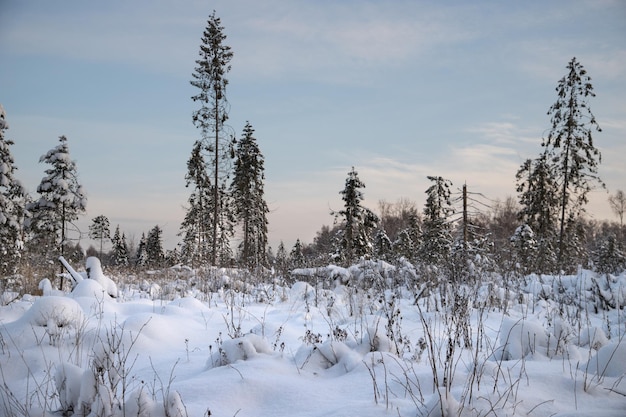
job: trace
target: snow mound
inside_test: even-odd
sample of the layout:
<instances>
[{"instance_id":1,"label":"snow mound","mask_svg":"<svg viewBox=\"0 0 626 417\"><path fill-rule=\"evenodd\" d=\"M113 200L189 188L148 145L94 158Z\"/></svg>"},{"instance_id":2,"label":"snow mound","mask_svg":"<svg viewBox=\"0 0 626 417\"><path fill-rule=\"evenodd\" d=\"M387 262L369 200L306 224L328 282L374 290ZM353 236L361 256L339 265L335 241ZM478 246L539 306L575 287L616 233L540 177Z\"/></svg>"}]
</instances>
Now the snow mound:
<instances>
[{"instance_id":1,"label":"snow mound","mask_svg":"<svg viewBox=\"0 0 626 417\"><path fill-rule=\"evenodd\" d=\"M80 398L82 382L84 371L83 369L75 365L68 363L61 363L57 368L54 377L55 384L57 391L62 411L67 412L74 410L78 411L80 408Z\"/></svg>"},{"instance_id":2,"label":"snow mound","mask_svg":"<svg viewBox=\"0 0 626 417\"><path fill-rule=\"evenodd\" d=\"M585 369L589 372L596 374L600 377L618 377L626 375L626 341L611 343L601 348L589 361Z\"/></svg>"},{"instance_id":3,"label":"snow mound","mask_svg":"<svg viewBox=\"0 0 626 417\"><path fill-rule=\"evenodd\" d=\"M395 345L392 340L388 337L386 332L387 320L383 319L378 319L375 325L368 327L367 332L365 332L361 341L362 348L370 352L387 352L395 354L398 353Z\"/></svg>"},{"instance_id":4,"label":"snow mound","mask_svg":"<svg viewBox=\"0 0 626 417\"><path fill-rule=\"evenodd\" d=\"M84 314L80 305L74 300L70 298L57 296L48 296L37 299L30 308L24 315L22 319L27 323L34 326L43 327L54 325L57 327L78 327L80 323L84 321Z\"/></svg>"},{"instance_id":5,"label":"snow mound","mask_svg":"<svg viewBox=\"0 0 626 417\"><path fill-rule=\"evenodd\" d=\"M210 309L199 300L193 297L184 297L180 298L174 300L169 303L170 306L173 306L188 310L191 312L205 311Z\"/></svg>"},{"instance_id":6,"label":"snow mound","mask_svg":"<svg viewBox=\"0 0 626 417\"><path fill-rule=\"evenodd\" d=\"M549 350L553 349L556 345L556 341L554 337L550 338L547 332L540 323L523 319L515 320L507 318L503 322L501 326L499 338L501 346L494 352L493 357L496 360L515 360L523 358L531 354L541 354L551 356ZM554 346L550 346L551 339Z\"/></svg>"},{"instance_id":7,"label":"snow mound","mask_svg":"<svg viewBox=\"0 0 626 417\"><path fill-rule=\"evenodd\" d=\"M89 279L78 282L72 291L71 296L73 298L85 297L90 298L95 298L99 300L105 299L110 300L111 298L100 283L97 281Z\"/></svg>"},{"instance_id":8,"label":"snow mound","mask_svg":"<svg viewBox=\"0 0 626 417\"><path fill-rule=\"evenodd\" d=\"M50 296L52 295L63 296L66 294L62 291L54 289L51 282L48 278L45 278L40 281L38 287L42 292L43 296Z\"/></svg>"},{"instance_id":9,"label":"snow mound","mask_svg":"<svg viewBox=\"0 0 626 417\"><path fill-rule=\"evenodd\" d=\"M596 350L601 348L609 343L609 339L607 337L605 331L599 327L596 326L592 327L588 327L581 330L579 337L579 346L584 347L588 346Z\"/></svg>"},{"instance_id":10,"label":"snow mound","mask_svg":"<svg viewBox=\"0 0 626 417\"><path fill-rule=\"evenodd\" d=\"M310 345L302 345L296 354L295 359L297 366L301 369L312 371L325 370L333 369L342 374L349 372L356 368L362 361L362 356L353 350L343 342L335 341L325 341L327 342Z\"/></svg>"},{"instance_id":11,"label":"snow mound","mask_svg":"<svg viewBox=\"0 0 626 417\"><path fill-rule=\"evenodd\" d=\"M307 300L309 301L315 299L315 289L309 284L302 281L298 281L292 285L291 290L290 288L289 298L293 300Z\"/></svg>"},{"instance_id":12,"label":"snow mound","mask_svg":"<svg viewBox=\"0 0 626 417\"><path fill-rule=\"evenodd\" d=\"M241 360L244 361L258 357L264 354L272 354L271 347L265 339L255 334L250 333L242 337L223 341L217 352L213 352L206 365L208 369L215 367L228 365Z\"/></svg>"},{"instance_id":13,"label":"snow mound","mask_svg":"<svg viewBox=\"0 0 626 417\"><path fill-rule=\"evenodd\" d=\"M85 264L87 272L88 278L97 282L102 286L111 297L117 297L118 293L118 289L116 283L108 277L104 275L101 265L100 260L96 257L88 257Z\"/></svg>"}]
</instances>

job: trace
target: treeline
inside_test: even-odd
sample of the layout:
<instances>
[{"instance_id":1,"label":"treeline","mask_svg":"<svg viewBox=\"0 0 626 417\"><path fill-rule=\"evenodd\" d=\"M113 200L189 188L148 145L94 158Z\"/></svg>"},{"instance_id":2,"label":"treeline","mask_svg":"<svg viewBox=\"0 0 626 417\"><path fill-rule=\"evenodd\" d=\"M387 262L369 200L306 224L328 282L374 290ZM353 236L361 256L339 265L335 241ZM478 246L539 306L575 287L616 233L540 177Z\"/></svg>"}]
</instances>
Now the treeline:
<instances>
[{"instance_id":1,"label":"treeline","mask_svg":"<svg viewBox=\"0 0 626 417\"><path fill-rule=\"evenodd\" d=\"M323 226L311 244L298 241L289 249L281 243L274 253L267 243L268 208L264 194L264 159L251 124L247 121L238 140L228 121L230 108L226 93L232 53L219 18L212 12L204 30L191 82L198 92L190 98L199 105L191 118L200 133L187 162L186 185L190 192L179 233L182 242L172 251L163 251L161 226L156 225L135 244L117 227L112 235L107 216L96 216L89 228L89 235L100 247L87 249L87 254L101 257L104 265L120 268L161 268L174 265L240 267L286 274L296 268L331 264L348 265L361 259L411 262L423 270L455 280L471 279L485 273L515 274L572 272L578 265L613 274L626 268L624 253L625 234L622 222L626 201L622 190L610 196L610 203L621 223L599 222L587 219L585 211L588 193L596 187L605 188L597 173L602 154L593 144L593 134L601 130L589 106L589 99L595 96L589 75L575 57L567 64L567 74L557 83L557 100L548 110L551 126L536 158L526 160L515 175L518 197L499 202L482 201L464 187L456 191L450 181L440 176L430 176L425 205L421 209L407 199L395 203L379 202L378 213L362 205L364 184L353 167L341 192L344 208L331 214L335 220L332 226ZM53 264L59 254L79 263L85 255L79 243L84 236L74 223L85 212L87 201L65 136L59 137L59 144L39 159L48 166L34 197L27 194L15 175L17 169L9 148L13 143L4 136L8 125L4 110L0 107L0 278ZM110 250L104 251L110 241Z\"/></svg>"}]
</instances>

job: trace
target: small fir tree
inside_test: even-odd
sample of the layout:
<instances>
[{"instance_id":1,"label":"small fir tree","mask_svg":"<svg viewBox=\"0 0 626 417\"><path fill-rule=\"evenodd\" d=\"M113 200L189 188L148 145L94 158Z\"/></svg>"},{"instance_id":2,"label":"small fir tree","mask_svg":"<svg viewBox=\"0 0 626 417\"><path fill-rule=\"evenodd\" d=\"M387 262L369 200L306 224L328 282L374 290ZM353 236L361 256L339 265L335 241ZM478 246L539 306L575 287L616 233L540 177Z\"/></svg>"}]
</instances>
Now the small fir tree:
<instances>
[{"instance_id":1,"label":"small fir tree","mask_svg":"<svg viewBox=\"0 0 626 417\"><path fill-rule=\"evenodd\" d=\"M103 245L104 241L110 239L110 225L109 220L105 215L100 215L92 219L92 223L89 227L89 237L94 240L99 241L99 256L102 260L103 249Z\"/></svg>"},{"instance_id":2,"label":"small fir tree","mask_svg":"<svg viewBox=\"0 0 626 417\"><path fill-rule=\"evenodd\" d=\"M135 267L143 267L148 264L147 245L147 240L145 234L146 233L142 233L136 252L135 257Z\"/></svg>"},{"instance_id":3,"label":"small fir tree","mask_svg":"<svg viewBox=\"0 0 626 417\"><path fill-rule=\"evenodd\" d=\"M161 267L164 265L165 255L162 243L162 229L157 225L155 225L148 234L146 241L145 248L147 264L151 267Z\"/></svg>"},{"instance_id":4,"label":"small fir tree","mask_svg":"<svg viewBox=\"0 0 626 417\"><path fill-rule=\"evenodd\" d=\"M187 163L186 187L191 188L192 192L188 200L188 205L184 219L181 225L179 235L183 236L181 252L181 259L192 266L196 266L211 262L214 258L215 248L211 245L212 241L210 231L214 223L214 211L212 205L215 200L211 197L213 193L213 187L210 177L207 172L203 152L204 144L200 141L196 141L190 157Z\"/></svg>"},{"instance_id":5,"label":"small fir tree","mask_svg":"<svg viewBox=\"0 0 626 417\"><path fill-rule=\"evenodd\" d=\"M429 176L427 177L433 184L426 190L427 198L424 210L423 227L423 233L418 253L419 257L425 264L438 266L443 265L450 253L452 242L451 228L449 218L454 212L450 198L451 194L450 189L452 185L450 181L440 177Z\"/></svg>"},{"instance_id":6,"label":"small fir tree","mask_svg":"<svg viewBox=\"0 0 626 417\"><path fill-rule=\"evenodd\" d=\"M290 263L290 269L303 268L306 264L304 255L303 250L303 246L301 243L300 239L297 239L290 253L289 259Z\"/></svg>"},{"instance_id":7,"label":"small fir tree","mask_svg":"<svg viewBox=\"0 0 626 417\"><path fill-rule=\"evenodd\" d=\"M536 160L529 159L524 162L516 174L520 206L519 220L526 224L533 231L537 245L537 257L533 263L534 272L543 273L551 273L557 270L557 235L558 213L558 185L555 173L549 162L549 156L547 152L543 152Z\"/></svg>"},{"instance_id":8,"label":"small fir tree","mask_svg":"<svg viewBox=\"0 0 626 417\"><path fill-rule=\"evenodd\" d=\"M335 213L335 223L340 226L340 232L337 251L340 260L347 264L351 263L362 256L371 255L372 247L371 243L372 239L371 235L378 222L378 217L369 209L362 206L363 196L361 189L365 188L365 184L359 179L358 174L352 166L345 183L345 187L340 193L344 202L344 209Z\"/></svg>"},{"instance_id":9,"label":"small fir tree","mask_svg":"<svg viewBox=\"0 0 626 417\"><path fill-rule=\"evenodd\" d=\"M376 258L387 261L391 260L392 254L392 250L393 246L391 241L386 233L383 229L378 229L374 238L374 246L373 251Z\"/></svg>"},{"instance_id":10,"label":"small fir tree","mask_svg":"<svg viewBox=\"0 0 626 417\"><path fill-rule=\"evenodd\" d=\"M604 239L598 249L593 253L594 267L597 272L601 274L613 274L617 275L626 270L626 255L622 246L613 233Z\"/></svg>"},{"instance_id":11,"label":"small fir tree","mask_svg":"<svg viewBox=\"0 0 626 417\"><path fill-rule=\"evenodd\" d=\"M393 243L393 250L397 256L403 257L407 260L412 262L416 260L421 242L422 231L419 222L419 215L412 209L407 216L406 227L399 232L398 237Z\"/></svg>"},{"instance_id":12,"label":"small fir tree","mask_svg":"<svg viewBox=\"0 0 626 417\"><path fill-rule=\"evenodd\" d=\"M119 268L128 267L129 265L129 253L128 246L126 240L125 234L120 234L119 224L117 225L112 240L112 261L115 266Z\"/></svg>"},{"instance_id":13,"label":"small fir tree","mask_svg":"<svg viewBox=\"0 0 626 417\"><path fill-rule=\"evenodd\" d=\"M284 277L287 275L289 267L289 257L285 247L283 241L281 241L278 246L276 254L274 263L277 274Z\"/></svg>"},{"instance_id":14,"label":"small fir tree","mask_svg":"<svg viewBox=\"0 0 626 417\"><path fill-rule=\"evenodd\" d=\"M512 258L515 265L523 275L527 275L533 271L534 262L537 257L538 251L538 244L535 238L535 234L528 224L523 224L516 229L510 239L513 249L513 254Z\"/></svg>"}]
</instances>

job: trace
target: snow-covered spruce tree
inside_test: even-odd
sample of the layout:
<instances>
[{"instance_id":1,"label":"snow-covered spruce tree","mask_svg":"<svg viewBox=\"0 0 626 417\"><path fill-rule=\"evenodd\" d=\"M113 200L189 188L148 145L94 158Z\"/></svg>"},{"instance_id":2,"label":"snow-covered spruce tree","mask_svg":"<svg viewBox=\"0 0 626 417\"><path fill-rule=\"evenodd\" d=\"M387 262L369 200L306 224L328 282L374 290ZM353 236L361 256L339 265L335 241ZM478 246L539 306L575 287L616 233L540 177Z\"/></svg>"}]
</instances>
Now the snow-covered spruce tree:
<instances>
[{"instance_id":1,"label":"snow-covered spruce tree","mask_svg":"<svg viewBox=\"0 0 626 417\"><path fill-rule=\"evenodd\" d=\"M148 257L146 249L147 249L147 241L145 233L143 233L138 244L135 254L134 263L136 267L142 267L147 266L148 262Z\"/></svg>"},{"instance_id":2,"label":"snow-covered spruce tree","mask_svg":"<svg viewBox=\"0 0 626 417\"><path fill-rule=\"evenodd\" d=\"M374 236L373 251L374 256L378 259L388 261L393 257L393 246L391 241L385 231L381 228L379 228Z\"/></svg>"},{"instance_id":3,"label":"snow-covered spruce tree","mask_svg":"<svg viewBox=\"0 0 626 417\"><path fill-rule=\"evenodd\" d=\"M537 245L537 257L521 260L523 269L539 273L551 273L556 271L557 258L556 251L557 245L558 201L558 186L554 171L549 163L548 154L544 151L536 160L529 159L524 162L516 174L518 192L521 209L519 213L519 220L533 231Z\"/></svg>"},{"instance_id":4,"label":"snow-covered spruce tree","mask_svg":"<svg viewBox=\"0 0 626 417\"><path fill-rule=\"evenodd\" d=\"M588 99L595 96L591 80L583 66L574 57L567 65L568 72L558 83L556 88L558 99L549 109L548 114L551 118L551 128L547 137L543 140L542 145L548 153L560 186L559 197L560 220L559 229L557 263L559 268L563 269L567 246L568 219L577 219L584 210L584 206L588 202L587 195L593 188L593 182L605 187L598 175L598 166L601 161L600 151L593 144L592 131L601 131L588 103Z\"/></svg>"},{"instance_id":5,"label":"snow-covered spruce tree","mask_svg":"<svg viewBox=\"0 0 626 417\"><path fill-rule=\"evenodd\" d=\"M89 227L89 238L99 241L100 246L99 251L99 256L102 260L103 250L103 245L104 241L110 239L110 223L108 218L104 215L100 215L92 219L92 223Z\"/></svg>"},{"instance_id":6,"label":"snow-covered spruce tree","mask_svg":"<svg viewBox=\"0 0 626 417\"><path fill-rule=\"evenodd\" d=\"M145 249L147 265L151 267L163 267L165 258L164 250L162 244L162 229L156 224L149 232L146 240Z\"/></svg>"},{"instance_id":7,"label":"snow-covered spruce tree","mask_svg":"<svg viewBox=\"0 0 626 417\"><path fill-rule=\"evenodd\" d=\"M404 257L408 261L413 262L417 259L418 249L420 246L422 231L419 222L418 212L412 211L408 216L406 227L400 231L397 239L393 243L393 250L396 256Z\"/></svg>"},{"instance_id":8,"label":"snow-covered spruce tree","mask_svg":"<svg viewBox=\"0 0 626 417\"><path fill-rule=\"evenodd\" d=\"M339 260L348 265L361 257L371 255L372 251L372 233L375 229L378 222L378 216L369 209L361 205L364 197L361 189L365 188L365 184L359 179L358 174L352 166L345 183L345 187L340 193L344 202L344 209L332 214L335 214L335 223L339 225L340 237L338 241L337 254Z\"/></svg>"},{"instance_id":9,"label":"snow-covered spruce tree","mask_svg":"<svg viewBox=\"0 0 626 417\"><path fill-rule=\"evenodd\" d=\"M525 223L517 228L512 236L511 235L510 241L513 248L512 253L512 261L523 276L530 274L532 272L533 260L537 258L538 252L538 244L535 238L535 234L529 225Z\"/></svg>"},{"instance_id":10,"label":"snow-covered spruce tree","mask_svg":"<svg viewBox=\"0 0 626 417\"><path fill-rule=\"evenodd\" d=\"M289 258L289 268L290 270L298 268L302 268L306 266L306 262L303 251L303 246L300 240L301 239L297 239L290 253Z\"/></svg>"},{"instance_id":11,"label":"snow-covered spruce tree","mask_svg":"<svg viewBox=\"0 0 626 417\"><path fill-rule=\"evenodd\" d=\"M211 195L207 196L207 209L212 210L211 223L207 226L210 237L210 262L214 265L230 262L231 254L229 241L233 233L233 218L229 210L231 206L228 201L228 181L231 168L231 160L234 156L232 129L225 124L228 118L228 102L225 94L228 81L225 76L231 69L230 62L233 55L230 47L224 44L226 37L221 21L214 12L209 17L201 41L199 55L190 84L200 91L191 98L201 107L193 113L193 123L201 132L202 151L206 151L209 156L207 170L212 178Z\"/></svg>"},{"instance_id":12,"label":"snow-covered spruce tree","mask_svg":"<svg viewBox=\"0 0 626 417\"><path fill-rule=\"evenodd\" d=\"M283 241L280 241L276 254L274 262L274 266L277 275L285 277L288 275L289 265L289 258Z\"/></svg>"},{"instance_id":13,"label":"snow-covered spruce tree","mask_svg":"<svg viewBox=\"0 0 626 417\"><path fill-rule=\"evenodd\" d=\"M625 270L626 270L626 254L623 247L613 233L604 239L597 250L593 253L594 269L601 274L619 274Z\"/></svg>"},{"instance_id":14,"label":"snow-covered spruce tree","mask_svg":"<svg viewBox=\"0 0 626 417\"><path fill-rule=\"evenodd\" d=\"M68 242L69 227L86 209L87 199L82 186L79 182L76 164L71 158L66 136L60 136L59 140L60 144L46 153L40 158L40 162L48 164L52 166L45 171L45 176L37 188L39 198L26 206L31 213L32 217L25 223L33 236L29 246L30 252L37 251L45 257L64 255L64 247Z\"/></svg>"},{"instance_id":15,"label":"snow-covered spruce tree","mask_svg":"<svg viewBox=\"0 0 626 417\"><path fill-rule=\"evenodd\" d=\"M264 158L253 135L254 130L248 121L244 128L242 137L237 145L233 181L231 185L231 193L235 216L242 229L242 240L239 246L239 260L242 265L250 267L263 266L267 264L267 215L269 211L264 195Z\"/></svg>"},{"instance_id":16,"label":"snow-covered spruce tree","mask_svg":"<svg viewBox=\"0 0 626 417\"><path fill-rule=\"evenodd\" d=\"M422 232L421 243L418 252L418 257L425 265L442 266L450 253L452 242L451 226L449 219L454 212L450 198L451 194L450 187L452 186L452 182L441 177L428 176L427 178L433 183L426 191L427 197L422 225Z\"/></svg>"},{"instance_id":17,"label":"snow-covered spruce tree","mask_svg":"<svg viewBox=\"0 0 626 417\"><path fill-rule=\"evenodd\" d=\"M16 166L10 148L13 142L5 138L5 131L8 127L4 108L0 104L0 277L14 274L19 264L23 249L23 224L26 213L25 207L27 195L22 185L15 177ZM2 289L0 285L0 294Z\"/></svg>"},{"instance_id":18,"label":"snow-covered spruce tree","mask_svg":"<svg viewBox=\"0 0 626 417\"><path fill-rule=\"evenodd\" d=\"M179 235L183 236L181 255L182 260L194 267L211 262L214 258L211 228L214 223L213 219L214 211L212 204L215 200L211 197L214 195L212 183L209 175L203 153L205 146L201 141L196 141L190 157L187 163L186 187L192 189L188 202L185 217L181 225Z\"/></svg>"},{"instance_id":19,"label":"snow-covered spruce tree","mask_svg":"<svg viewBox=\"0 0 626 417\"><path fill-rule=\"evenodd\" d=\"M129 251L125 235L123 233L120 235L119 225L117 225L112 240L112 262L116 267L120 268L129 267Z\"/></svg>"}]
</instances>

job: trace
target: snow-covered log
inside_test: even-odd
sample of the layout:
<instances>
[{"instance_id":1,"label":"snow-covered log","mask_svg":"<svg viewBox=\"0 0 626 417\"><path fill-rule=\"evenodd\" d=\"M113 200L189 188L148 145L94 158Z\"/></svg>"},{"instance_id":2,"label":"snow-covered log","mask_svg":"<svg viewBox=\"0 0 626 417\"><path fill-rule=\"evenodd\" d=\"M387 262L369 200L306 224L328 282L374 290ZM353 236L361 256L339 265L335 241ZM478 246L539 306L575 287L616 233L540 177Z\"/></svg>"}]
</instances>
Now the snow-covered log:
<instances>
[{"instance_id":1,"label":"snow-covered log","mask_svg":"<svg viewBox=\"0 0 626 417\"><path fill-rule=\"evenodd\" d=\"M83 280L83 276L81 275L73 269L71 265L67 262L63 256L60 256L58 259L61 264L66 270L70 274L70 278L72 282L72 287L73 287L79 282Z\"/></svg>"}]
</instances>

